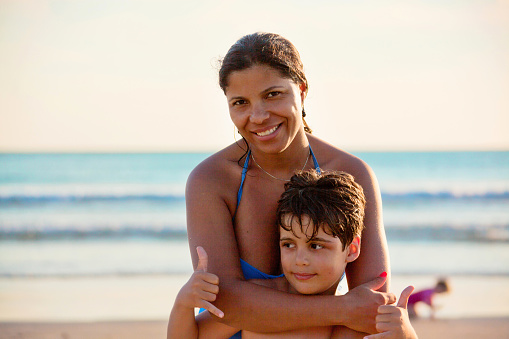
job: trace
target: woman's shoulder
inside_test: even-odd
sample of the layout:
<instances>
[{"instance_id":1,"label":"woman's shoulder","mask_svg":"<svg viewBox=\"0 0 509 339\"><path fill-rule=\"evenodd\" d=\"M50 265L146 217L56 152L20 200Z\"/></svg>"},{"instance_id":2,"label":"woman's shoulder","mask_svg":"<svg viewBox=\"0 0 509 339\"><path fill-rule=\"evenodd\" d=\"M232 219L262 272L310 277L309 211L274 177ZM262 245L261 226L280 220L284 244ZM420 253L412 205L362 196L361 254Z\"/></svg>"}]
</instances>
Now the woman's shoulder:
<instances>
[{"instance_id":1,"label":"woman's shoulder","mask_svg":"<svg viewBox=\"0 0 509 339\"><path fill-rule=\"evenodd\" d=\"M358 157L327 142L315 136L309 135L308 138L314 153L321 168L325 170L343 171L351 174L356 178L370 178L374 177L374 173L368 164Z\"/></svg>"},{"instance_id":2,"label":"woman's shoulder","mask_svg":"<svg viewBox=\"0 0 509 339\"><path fill-rule=\"evenodd\" d=\"M186 185L198 185L203 186L218 185L221 187L227 187L231 184L235 183L240 180L242 169L241 165L239 161L246 159L243 156L245 152L241 147L242 146L235 143L209 156L196 166L191 172Z\"/></svg>"}]
</instances>

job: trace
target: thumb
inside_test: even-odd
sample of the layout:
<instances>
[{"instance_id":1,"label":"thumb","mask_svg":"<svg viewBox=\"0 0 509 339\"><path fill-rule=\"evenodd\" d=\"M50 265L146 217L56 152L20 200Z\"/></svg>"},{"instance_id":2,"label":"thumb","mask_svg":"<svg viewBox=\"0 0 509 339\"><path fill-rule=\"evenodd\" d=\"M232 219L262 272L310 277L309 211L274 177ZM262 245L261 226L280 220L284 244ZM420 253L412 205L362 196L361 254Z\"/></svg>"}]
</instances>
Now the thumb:
<instances>
[{"instance_id":1,"label":"thumb","mask_svg":"<svg viewBox=\"0 0 509 339\"><path fill-rule=\"evenodd\" d=\"M411 295L414 289L414 287L412 286L407 286L402 292L398 301L397 306L402 308L407 309L407 305L409 296Z\"/></svg>"},{"instance_id":2,"label":"thumb","mask_svg":"<svg viewBox=\"0 0 509 339\"><path fill-rule=\"evenodd\" d=\"M364 284L364 286L370 289L375 291L381 288L385 283L387 279L387 273L385 272L383 272L380 276Z\"/></svg>"},{"instance_id":3,"label":"thumb","mask_svg":"<svg viewBox=\"0 0 509 339\"><path fill-rule=\"evenodd\" d=\"M199 260L198 259L198 264L195 271L198 271L207 272L208 260L208 256L204 248L200 246L199 246L196 248Z\"/></svg>"}]
</instances>

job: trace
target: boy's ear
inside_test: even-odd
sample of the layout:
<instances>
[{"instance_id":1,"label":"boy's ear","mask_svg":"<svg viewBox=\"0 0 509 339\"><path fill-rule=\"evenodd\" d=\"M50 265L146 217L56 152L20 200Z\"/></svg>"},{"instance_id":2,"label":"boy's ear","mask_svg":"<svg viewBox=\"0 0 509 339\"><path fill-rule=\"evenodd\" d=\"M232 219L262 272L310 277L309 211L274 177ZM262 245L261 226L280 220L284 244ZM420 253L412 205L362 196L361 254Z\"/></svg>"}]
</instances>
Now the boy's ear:
<instances>
[{"instance_id":1,"label":"boy's ear","mask_svg":"<svg viewBox=\"0 0 509 339\"><path fill-rule=\"evenodd\" d=\"M348 253L346 259L347 262L352 262L358 258L360 254L360 249L361 241L360 236L355 236L352 242L347 248Z\"/></svg>"}]
</instances>

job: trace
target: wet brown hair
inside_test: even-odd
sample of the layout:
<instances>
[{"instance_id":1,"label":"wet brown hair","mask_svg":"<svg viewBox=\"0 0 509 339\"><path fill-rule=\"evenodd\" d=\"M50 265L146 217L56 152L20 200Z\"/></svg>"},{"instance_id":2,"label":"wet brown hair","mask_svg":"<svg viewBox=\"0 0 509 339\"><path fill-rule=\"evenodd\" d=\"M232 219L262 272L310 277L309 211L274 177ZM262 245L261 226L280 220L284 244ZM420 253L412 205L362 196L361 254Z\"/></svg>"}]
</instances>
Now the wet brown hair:
<instances>
[{"instance_id":1,"label":"wet brown hair","mask_svg":"<svg viewBox=\"0 0 509 339\"><path fill-rule=\"evenodd\" d=\"M296 83L305 85L306 94L308 90L308 82L305 75L303 65L296 47L288 40L278 34L261 32L251 34L246 35L239 39L235 44L231 46L224 58L220 61L219 78L219 84L224 93L228 85L229 76L232 72L244 70L256 65L266 65L278 71L282 77L290 79ZM312 133L312 131L309 127L304 119L305 113L303 113L303 120L305 132Z\"/></svg>"},{"instance_id":2,"label":"wet brown hair","mask_svg":"<svg viewBox=\"0 0 509 339\"><path fill-rule=\"evenodd\" d=\"M316 236L321 227L328 234L340 239L344 249L351 244L355 236L360 236L364 226L363 221L364 217L365 199L362 187L354 181L353 175L343 172L335 171L319 173L313 170L296 173L285 186L285 191L278 202L277 215L277 225L285 230L294 232L291 225L292 218L298 218L301 229L305 233L304 227L312 227L307 224L303 225L302 220L303 216L308 216L312 222L313 232L310 239ZM287 215L291 216L290 222Z\"/></svg>"}]
</instances>

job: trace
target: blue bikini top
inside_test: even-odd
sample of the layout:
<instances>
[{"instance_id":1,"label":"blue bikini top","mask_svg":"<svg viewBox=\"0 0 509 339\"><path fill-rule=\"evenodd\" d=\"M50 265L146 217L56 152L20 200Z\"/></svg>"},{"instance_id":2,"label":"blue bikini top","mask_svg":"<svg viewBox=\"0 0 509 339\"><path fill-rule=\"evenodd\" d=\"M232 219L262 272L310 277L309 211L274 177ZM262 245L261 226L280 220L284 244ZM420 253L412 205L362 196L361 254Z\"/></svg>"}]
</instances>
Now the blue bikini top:
<instances>
[{"instance_id":1,"label":"blue bikini top","mask_svg":"<svg viewBox=\"0 0 509 339\"><path fill-rule=\"evenodd\" d=\"M285 276L283 274L275 276L276 275L270 275L263 272L254 267L242 259L240 259L241 266L245 279L271 279ZM249 150L246 157L243 167L240 188L239 187L237 198L237 203L236 210L238 209L241 199L243 191L243 186L246 176L248 169L249 161L251 154L251 150ZM309 150L312 157L315 168L318 173L322 173L320 168L317 160L312 150L311 146L309 146Z\"/></svg>"}]
</instances>

